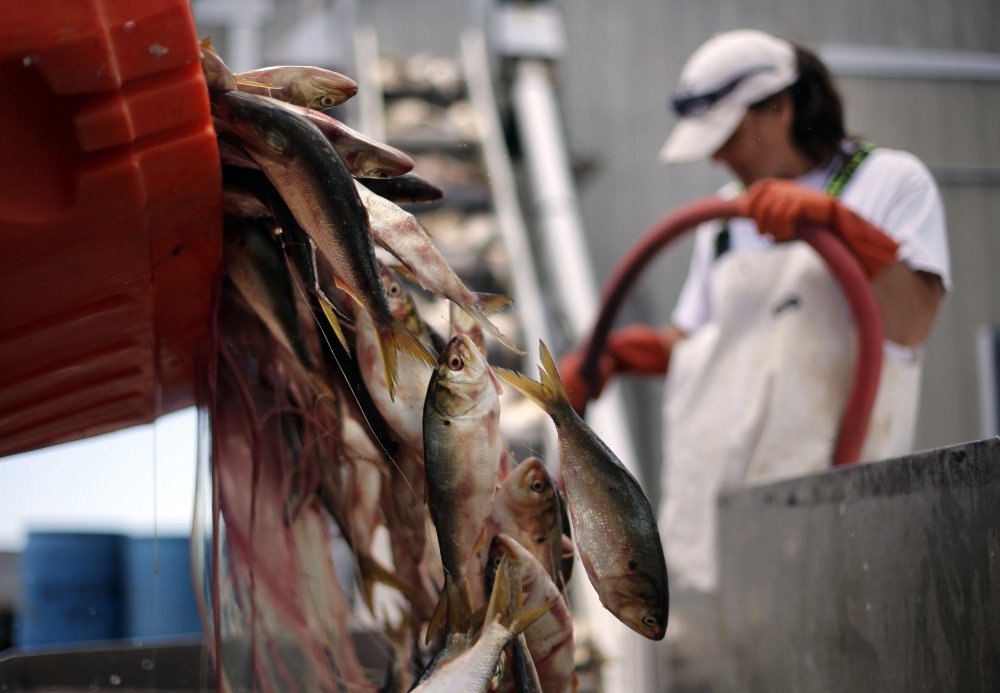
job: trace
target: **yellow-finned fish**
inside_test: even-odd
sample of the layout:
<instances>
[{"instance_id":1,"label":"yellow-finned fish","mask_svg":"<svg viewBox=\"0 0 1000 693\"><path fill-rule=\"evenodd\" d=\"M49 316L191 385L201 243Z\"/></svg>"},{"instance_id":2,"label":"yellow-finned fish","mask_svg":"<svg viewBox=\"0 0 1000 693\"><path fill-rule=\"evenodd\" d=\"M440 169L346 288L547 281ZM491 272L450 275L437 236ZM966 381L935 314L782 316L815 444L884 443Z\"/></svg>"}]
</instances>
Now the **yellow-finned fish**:
<instances>
[{"instance_id":1,"label":"yellow-finned fish","mask_svg":"<svg viewBox=\"0 0 1000 693\"><path fill-rule=\"evenodd\" d=\"M411 690L421 693L449 693L460 691L471 693L488 691L499 658L504 647L544 614L559 600L560 596L557 589L554 593L536 595L522 591L520 570L517 565L504 558L498 567L485 618L478 639L463 652L437 664L427 677Z\"/></svg>"},{"instance_id":2,"label":"yellow-finned fish","mask_svg":"<svg viewBox=\"0 0 1000 693\"><path fill-rule=\"evenodd\" d=\"M474 318L491 334L506 347L520 354L524 353L491 322L488 316L510 303L511 299L507 296L472 292L461 280L434 245L427 233L416 217L393 203L372 192L356 181L357 188L362 201L369 213L370 226L374 240L400 260L414 280L424 288L455 303Z\"/></svg>"},{"instance_id":3,"label":"yellow-finned fish","mask_svg":"<svg viewBox=\"0 0 1000 693\"><path fill-rule=\"evenodd\" d=\"M537 457L529 457L517 464L503 480L498 491L490 517L490 523L496 534L507 534L524 546L544 568L552 580L562 588L561 558L562 554L562 521L559 494L541 459Z\"/></svg>"},{"instance_id":4,"label":"yellow-finned fish","mask_svg":"<svg viewBox=\"0 0 1000 693\"><path fill-rule=\"evenodd\" d=\"M547 693L568 693L573 690L575 677L574 668L574 644L572 616L565 598L556 599L552 608L522 633L527 651L527 658L533 665L541 690ZM486 572L487 589L493 583L496 570L504 558L519 567L522 583L522 590L534 600L540 600L558 595L560 590L549 577L548 572L535 558L527 546L507 535L501 534L493 539L489 549ZM515 647L515 665L519 654L522 658L525 654L517 652Z\"/></svg>"},{"instance_id":5,"label":"yellow-finned fish","mask_svg":"<svg viewBox=\"0 0 1000 693\"><path fill-rule=\"evenodd\" d=\"M242 145L279 193L296 220L331 265L340 285L368 312L375 326L390 395L394 395L398 350L426 363L434 363L434 358L392 313L382 285L366 212L348 171L328 140L308 121L274 104L273 100L236 91L212 94L212 113L225 122L227 129L239 137Z\"/></svg>"},{"instance_id":6,"label":"yellow-finned fish","mask_svg":"<svg viewBox=\"0 0 1000 693\"><path fill-rule=\"evenodd\" d=\"M260 97L267 99L275 105L301 116L314 124L331 143L352 175L363 178L384 179L406 174L412 170L415 164L412 158L404 152L390 145L376 141L354 130L337 119L318 111L267 97Z\"/></svg>"},{"instance_id":7,"label":"yellow-finned fish","mask_svg":"<svg viewBox=\"0 0 1000 693\"><path fill-rule=\"evenodd\" d=\"M539 369L541 382L536 382L519 373L497 368L496 375L535 401L552 419L558 431L561 469L577 547L589 578L604 606L621 621L645 637L658 641L665 633L669 603L666 567L655 517L648 499L635 479L607 446L572 408L550 353L540 341L542 365Z\"/></svg>"},{"instance_id":8,"label":"yellow-finned fish","mask_svg":"<svg viewBox=\"0 0 1000 693\"><path fill-rule=\"evenodd\" d=\"M428 506L435 525L443 564L462 600L462 605L448 605L448 609L461 609L467 614L473 610L472 593L467 577L467 564L481 538L496 493L499 460L502 448L499 425L501 388L492 369L478 348L465 335L458 335L449 342L439 357L437 367L428 386L423 412L423 433Z\"/></svg>"},{"instance_id":9,"label":"yellow-finned fish","mask_svg":"<svg viewBox=\"0 0 1000 693\"><path fill-rule=\"evenodd\" d=\"M239 90L249 93L268 96L300 106L315 109L329 108L345 102L356 94L358 87L354 80L342 74L314 66L282 65L261 68L235 74L235 81Z\"/></svg>"}]
</instances>

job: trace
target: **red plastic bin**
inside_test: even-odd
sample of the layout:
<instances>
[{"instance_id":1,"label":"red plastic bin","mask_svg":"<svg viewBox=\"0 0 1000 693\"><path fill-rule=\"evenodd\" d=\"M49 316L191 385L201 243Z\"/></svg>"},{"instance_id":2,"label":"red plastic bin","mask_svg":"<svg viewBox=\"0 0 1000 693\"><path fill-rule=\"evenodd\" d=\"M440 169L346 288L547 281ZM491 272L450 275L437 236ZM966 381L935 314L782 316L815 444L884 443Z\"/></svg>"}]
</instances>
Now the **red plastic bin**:
<instances>
[{"instance_id":1,"label":"red plastic bin","mask_svg":"<svg viewBox=\"0 0 1000 693\"><path fill-rule=\"evenodd\" d=\"M197 355L208 349L211 295L221 256L221 173L191 9L187 0L35 0L0 4L0 79L5 95L0 115L0 231L3 241L0 257L0 456L33 449L152 421L155 417L193 403Z\"/></svg>"}]
</instances>

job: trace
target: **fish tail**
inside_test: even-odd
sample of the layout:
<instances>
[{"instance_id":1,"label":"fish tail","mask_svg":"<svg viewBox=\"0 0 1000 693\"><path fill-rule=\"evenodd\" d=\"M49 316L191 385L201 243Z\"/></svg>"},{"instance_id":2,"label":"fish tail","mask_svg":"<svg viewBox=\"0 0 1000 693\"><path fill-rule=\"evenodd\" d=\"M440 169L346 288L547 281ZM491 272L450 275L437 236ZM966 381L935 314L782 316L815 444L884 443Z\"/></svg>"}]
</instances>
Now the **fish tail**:
<instances>
[{"instance_id":1,"label":"fish tail","mask_svg":"<svg viewBox=\"0 0 1000 693\"><path fill-rule=\"evenodd\" d=\"M446 634L466 631L469 626L471 616L471 605L463 595L458 586L448 573L446 573L444 589L428 623L425 636L425 644L429 644L446 623Z\"/></svg>"},{"instance_id":2,"label":"fish tail","mask_svg":"<svg viewBox=\"0 0 1000 693\"><path fill-rule=\"evenodd\" d=\"M486 614L484 623L498 622L513 637L521 633L554 605L556 598L550 598L540 604L524 607L521 586L520 568L505 555L497 569L497 573Z\"/></svg>"},{"instance_id":3,"label":"fish tail","mask_svg":"<svg viewBox=\"0 0 1000 693\"><path fill-rule=\"evenodd\" d=\"M376 333L388 390L391 399L394 400L398 363L397 352L401 351L415 359L432 366L436 365L436 360L402 322L394 318L383 327L377 328Z\"/></svg>"},{"instance_id":4,"label":"fish tail","mask_svg":"<svg viewBox=\"0 0 1000 693\"><path fill-rule=\"evenodd\" d=\"M351 353L335 312L331 301L319 291L317 297L322 310L341 345L347 353Z\"/></svg>"},{"instance_id":5,"label":"fish tail","mask_svg":"<svg viewBox=\"0 0 1000 693\"><path fill-rule=\"evenodd\" d=\"M551 414L556 406L562 403L568 406L568 398L552 356L543 342L539 340L542 364L539 368L540 381L536 382L521 373L498 367L493 368L496 375L531 399L544 410Z\"/></svg>"},{"instance_id":6,"label":"fish tail","mask_svg":"<svg viewBox=\"0 0 1000 693\"><path fill-rule=\"evenodd\" d=\"M547 391L551 391L558 400L568 402L568 395L559 375L557 367L553 358L547 347L542 340L539 340L539 349L542 365L539 369L540 379L545 386Z\"/></svg>"},{"instance_id":7,"label":"fish tail","mask_svg":"<svg viewBox=\"0 0 1000 693\"><path fill-rule=\"evenodd\" d=\"M476 296L481 306L482 311L485 315L489 316L494 314L513 303L513 299L509 296L484 292L479 292Z\"/></svg>"},{"instance_id":8,"label":"fish tail","mask_svg":"<svg viewBox=\"0 0 1000 693\"><path fill-rule=\"evenodd\" d=\"M381 583L397 590L407 598L412 599L417 592L412 586L396 573L386 567L374 558L370 556L359 556L358 561L362 580L365 603L371 610L373 605L372 598L375 583Z\"/></svg>"}]
</instances>

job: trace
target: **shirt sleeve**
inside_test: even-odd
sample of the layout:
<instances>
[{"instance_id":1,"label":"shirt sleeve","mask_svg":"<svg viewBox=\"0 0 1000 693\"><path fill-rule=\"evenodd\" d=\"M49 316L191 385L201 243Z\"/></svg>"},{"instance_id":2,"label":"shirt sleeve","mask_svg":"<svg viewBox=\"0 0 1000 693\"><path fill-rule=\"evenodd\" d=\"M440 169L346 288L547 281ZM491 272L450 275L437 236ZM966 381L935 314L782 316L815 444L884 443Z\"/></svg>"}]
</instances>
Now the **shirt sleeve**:
<instances>
[{"instance_id":1,"label":"shirt sleeve","mask_svg":"<svg viewBox=\"0 0 1000 693\"><path fill-rule=\"evenodd\" d=\"M890 152L880 161L875 162L878 166L868 178L865 209L855 210L881 228L900 245L897 258L911 269L929 272L940 276L946 290L952 289L945 217L940 194L931 174L924 164L913 155L903 152Z\"/></svg>"},{"instance_id":2,"label":"shirt sleeve","mask_svg":"<svg viewBox=\"0 0 1000 693\"><path fill-rule=\"evenodd\" d=\"M721 227L717 222L710 222L697 227L695 238L695 245L693 250L688 274L672 314L672 323L686 334L690 334L709 320L710 314L710 288L709 283L715 237Z\"/></svg>"},{"instance_id":3,"label":"shirt sleeve","mask_svg":"<svg viewBox=\"0 0 1000 693\"><path fill-rule=\"evenodd\" d=\"M917 162L919 166L912 168L906 177L906 185L899 192L897 201L889 211L885 224L887 232L901 245L897 257L913 270L923 270L940 276L945 289L950 291L952 287L950 272L950 260L947 242L944 212L939 192L929 171Z\"/></svg>"}]
</instances>

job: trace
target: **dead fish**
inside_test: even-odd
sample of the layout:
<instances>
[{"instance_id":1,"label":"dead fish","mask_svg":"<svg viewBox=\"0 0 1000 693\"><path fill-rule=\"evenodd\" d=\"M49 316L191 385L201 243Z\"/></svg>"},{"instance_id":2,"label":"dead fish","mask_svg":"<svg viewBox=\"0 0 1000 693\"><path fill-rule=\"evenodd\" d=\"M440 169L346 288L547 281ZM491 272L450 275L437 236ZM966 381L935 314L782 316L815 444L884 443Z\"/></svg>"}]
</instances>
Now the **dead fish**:
<instances>
[{"instance_id":1,"label":"dead fish","mask_svg":"<svg viewBox=\"0 0 1000 693\"><path fill-rule=\"evenodd\" d=\"M412 158L402 151L394 147L374 140L354 130L335 118L318 111L262 96L275 105L305 118L315 125L330 142L336 150L352 175L365 178L389 178L405 174L412 170L415 164Z\"/></svg>"},{"instance_id":2,"label":"dead fish","mask_svg":"<svg viewBox=\"0 0 1000 693\"><path fill-rule=\"evenodd\" d=\"M481 324L465 311L460 308L456 303L450 301L449 306L449 325L452 331L452 335L462 333L470 337L476 345L483 353L487 353L487 347L484 332Z\"/></svg>"},{"instance_id":3,"label":"dead fish","mask_svg":"<svg viewBox=\"0 0 1000 693\"><path fill-rule=\"evenodd\" d=\"M500 386L484 356L467 337L460 335L451 340L439 357L437 367L429 383L423 411L423 432L428 505L435 525L443 564L461 597L466 614L473 610L471 589L467 579L467 564L481 538L496 493L498 466L502 446L499 428Z\"/></svg>"},{"instance_id":4,"label":"dead fish","mask_svg":"<svg viewBox=\"0 0 1000 693\"><path fill-rule=\"evenodd\" d=\"M559 494L541 459L537 457L529 457L514 467L500 485L490 517L491 524L495 525L498 534L506 534L527 548L557 585L562 587L561 559L562 555L562 522Z\"/></svg>"},{"instance_id":5,"label":"dead fish","mask_svg":"<svg viewBox=\"0 0 1000 693\"><path fill-rule=\"evenodd\" d=\"M506 347L519 354L524 353L491 322L488 317L510 303L511 299L506 296L472 292L461 280L434 245L426 231L414 216L393 203L377 195L358 183L357 187L362 201L369 213L370 226L374 240L400 260L414 280L422 287L457 304Z\"/></svg>"},{"instance_id":6,"label":"dead fish","mask_svg":"<svg viewBox=\"0 0 1000 693\"><path fill-rule=\"evenodd\" d=\"M568 692L574 689L574 644L572 616L564 596L557 598L560 590L549 577L547 571L535 558L527 547L510 536L502 534L494 538L490 546L487 563L486 584L488 590L494 580L495 573L504 558L519 567L523 591L528 594L537 595L536 599L554 599L554 606L523 632L528 659L532 664L541 690L548 692ZM519 653L516 643L512 643L516 663L518 657L524 658L524 653Z\"/></svg>"},{"instance_id":7,"label":"dead fish","mask_svg":"<svg viewBox=\"0 0 1000 693\"><path fill-rule=\"evenodd\" d=\"M306 344L299 319L290 277L281 250L269 228L258 220L234 217L227 217L224 228L226 275L280 344L298 359L306 371L312 371L314 362Z\"/></svg>"},{"instance_id":8,"label":"dead fish","mask_svg":"<svg viewBox=\"0 0 1000 693\"><path fill-rule=\"evenodd\" d=\"M462 691L466 692L487 691L494 674L498 659L504 647L552 607L559 596L538 597L522 592L519 568L504 558L498 568L483 626L478 639L467 650L445 662L438 663L429 676L412 690L422 693Z\"/></svg>"},{"instance_id":9,"label":"dead fish","mask_svg":"<svg viewBox=\"0 0 1000 693\"><path fill-rule=\"evenodd\" d=\"M391 312L380 278L368 224L367 214L352 179L335 150L315 126L263 97L237 92L223 92L213 96L213 111L241 138L243 146L277 190L298 223L309 235L332 267L340 286L366 309L376 328L390 396L394 394L397 369L397 351L403 351L418 360L434 363L433 357Z\"/></svg>"},{"instance_id":10,"label":"dead fish","mask_svg":"<svg viewBox=\"0 0 1000 693\"><path fill-rule=\"evenodd\" d=\"M497 368L497 375L531 399L551 417L558 431L562 476L577 546L586 572L602 603L616 617L641 635L654 640L661 639L665 632L669 603L666 567L655 517L649 502L638 483L614 454L572 409L550 353L540 341L542 365L539 369L541 382L536 382L519 373Z\"/></svg>"},{"instance_id":11,"label":"dead fish","mask_svg":"<svg viewBox=\"0 0 1000 693\"><path fill-rule=\"evenodd\" d=\"M357 316L355 328L355 343L356 359L367 389L380 412L393 430L405 444L423 454L423 409L428 387L434 368L424 363L415 364L398 374L394 399L389 397L385 375L379 356L376 333L371 319L362 312ZM380 269L382 281L392 312L429 351L435 352L430 330L417 312L412 296L406 288L397 273L383 265Z\"/></svg>"},{"instance_id":12,"label":"dead fish","mask_svg":"<svg viewBox=\"0 0 1000 693\"><path fill-rule=\"evenodd\" d=\"M403 175L385 179L371 178L363 178L360 182L372 192L398 205L423 204L435 202L443 198L443 191L419 176L411 172Z\"/></svg>"},{"instance_id":13,"label":"dead fish","mask_svg":"<svg viewBox=\"0 0 1000 693\"><path fill-rule=\"evenodd\" d=\"M239 90L244 92L267 96L307 108L320 109L330 108L346 101L357 93L357 84L353 79L333 71L313 66L282 65L266 67L235 74L235 81Z\"/></svg>"},{"instance_id":14,"label":"dead fish","mask_svg":"<svg viewBox=\"0 0 1000 693\"><path fill-rule=\"evenodd\" d=\"M200 54L202 72L209 90L218 90L229 91L237 89L234 75L226 65L219 55L212 49L210 39L205 39L202 43Z\"/></svg>"}]
</instances>

